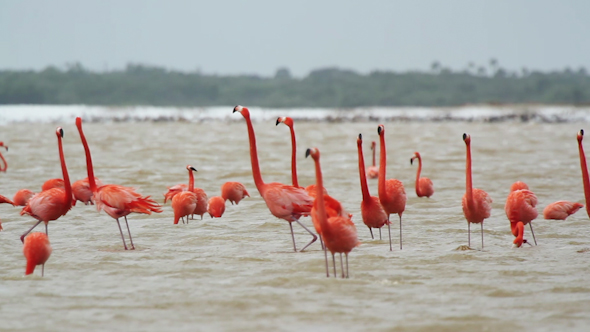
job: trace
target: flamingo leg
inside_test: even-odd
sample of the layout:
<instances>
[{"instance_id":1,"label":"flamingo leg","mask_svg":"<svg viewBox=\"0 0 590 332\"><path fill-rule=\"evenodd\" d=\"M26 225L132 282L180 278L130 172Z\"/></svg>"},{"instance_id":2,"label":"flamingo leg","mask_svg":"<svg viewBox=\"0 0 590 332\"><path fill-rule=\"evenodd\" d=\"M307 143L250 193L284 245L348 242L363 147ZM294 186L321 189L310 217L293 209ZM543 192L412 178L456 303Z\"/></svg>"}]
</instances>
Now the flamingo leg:
<instances>
[{"instance_id":1,"label":"flamingo leg","mask_svg":"<svg viewBox=\"0 0 590 332\"><path fill-rule=\"evenodd\" d=\"M537 243L533 230L532 226L532 222L529 222L530 229L533 236L533 237L535 244L536 246L537 244Z\"/></svg>"},{"instance_id":2,"label":"flamingo leg","mask_svg":"<svg viewBox=\"0 0 590 332\"><path fill-rule=\"evenodd\" d=\"M315 234L304 225L298 220L295 220L299 225L303 227L306 231L310 233L310 236L311 234L313 238L312 239L308 244L301 249L301 251L303 251L309 246L317 240L317 235ZM292 231L292 228L291 229ZM293 233L292 234L293 236ZM293 240L294 242L294 239ZM295 245L295 242L294 243Z\"/></svg>"},{"instance_id":3,"label":"flamingo leg","mask_svg":"<svg viewBox=\"0 0 590 332\"><path fill-rule=\"evenodd\" d=\"M345 278L344 269L342 257L342 253L340 253L340 257L341 269L341 274L342 278Z\"/></svg>"},{"instance_id":4,"label":"flamingo leg","mask_svg":"<svg viewBox=\"0 0 590 332\"><path fill-rule=\"evenodd\" d=\"M20 239L22 240L20 241L24 243L24 239L26 236L27 235L40 223L42 222L40 221L38 221L35 225L28 230L28 231L21 235Z\"/></svg>"},{"instance_id":5,"label":"flamingo leg","mask_svg":"<svg viewBox=\"0 0 590 332\"><path fill-rule=\"evenodd\" d=\"M337 277L336 270L335 257L333 252L332 255L333 259L333 263L334 275L336 279Z\"/></svg>"},{"instance_id":6,"label":"flamingo leg","mask_svg":"<svg viewBox=\"0 0 590 332\"><path fill-rule=\"evenodd\" d=\"M468 246L470 249L470 223L468 220Z\"/></svg>"},{"instance_id":7,"label":"flamingo leg","mask_svg":"<svg viewBox=\"0 0 590 332\"><path fill-rule=\"evenodd\" d=\"M379 230L380 240L382 240L381 229L380 227Z\"/></svg>"},{"instance_id":8,"label":"flamingo leg","mask_svg":"<svg viewBox=\"0 0 590 332\"><path fill-rule=\"evenodd\" d=\"M349 278L348 258L348 253L345 253L346 261L346 278Z\"/></svg>"},{"instance_id":9,"label":"flamingo leg","mask_svg":"<svg viewBox=\"0 0 590 332\"><path fill-rule=\"evenodd\" d=\"M372 228L370 227L368 227L371 235L372 239L374 239L373 232L372 233Z\"/></svg>"},{"instance_id":10,"label":"flamingo leg","mask_svg":"<svg viewBox=\"0 0 590 332\"><path fill-rule=\"evenodd\" d=\"M44 262L42 265L42 278L44 275Z\"/></svg>"},{"instance_id":11,"label":"flamingo leg","mask_svg":"<svg viewBox=\"0 0 590 332\"><path fill-rule=\"evenodd\" d=\"M324 252L325 256L326 275L328 278L330 277L329 272L328 259L327 254L327 250L323 244L322 239L320 234L320 240L322 243L323 248L322 248Z\"/></svg>"},{"instance_id":12,"label":"flamingo leg","mask_svg":"<svg viewBox=\"0 0 590 332\"><path fill-rule=\"evenodd\" d=\"M325 250L326 249L324 243L323 244L323 240L320 234L319 236L318 234L320 242L322 249L323 250Z\"/></svg>"},{"instance_id":13,"label":"flamingo leg","mask_svg":"<svg viewBox=\"0 0 590 332\"><path fill-rule=\"evenodd\" d=\"M392 247L391 234L389 220L389 216L388 219L388 229L389 237L390 251L392 251Z\"/></svg>"},{"instance_id":14,"label":"flamingo leg","mask_svg":"<svg viewBox=\"0 0 590 332\"><path fill-rule=\"evenodd\" d=\"M292 224L293 223L289 222L290 229L292 237L294 251L297 252L295 240L294 235Z\"/></svg>"},{"instance_id":15,"label":"flamingo leg","mask_svg":"<svg viewBox=\"0 0 590 332\"><path fill-rule=\"evenodd\" d=\"M131 249L133 250L135 249L134 246L132 239L132 238L128 224L128 222L126 216L124 216L126 224L128 231L129 236L131 244Z\"/></svg>"},{"instance_id":16,"label":"flamingo leg","mask_svg":"<svg viewBox=\"0 0 590 332\"><path fill-rule=\"evenodd\" d=\"M401 214L399 215L400 221L400 251L402 248L402 218Z\"/></svg>"},{"instance_id":17,"label":"flamingo leg","mask_svg":"<svg viewBox=\"0 0 590 332\"><path fill-rule=\"evenodd\" d=\"M124 237L122 231L118 218L116 219L120 232L121 236L124 246L125 250L129 250L128 249L126 245Z\"/></svg>"},{"instance_id":18,"label":"flamingo leg","mask_svg":"<svg viewBox=\"0 0 590 332\"><path fill-rule=\"evenodd\" d=\"M482 251L484 247L484 239L483 224L483 220L481 223L481 229L482 245Z\"/></svg>"}]
</instances>

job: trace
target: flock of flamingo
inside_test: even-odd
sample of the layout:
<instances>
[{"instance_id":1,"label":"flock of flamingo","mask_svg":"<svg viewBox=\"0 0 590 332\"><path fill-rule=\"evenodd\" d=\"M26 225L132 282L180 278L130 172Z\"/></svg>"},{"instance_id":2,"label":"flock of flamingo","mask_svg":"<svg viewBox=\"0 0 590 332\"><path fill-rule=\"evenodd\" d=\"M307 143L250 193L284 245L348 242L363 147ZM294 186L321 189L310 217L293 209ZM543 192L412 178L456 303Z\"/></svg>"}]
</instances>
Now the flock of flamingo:
<instances>
[{"instance_id":1,"label":"flock of flamingo","mask_svg":"<svg viewBox=\"0 0 590 332\"><path fill-rule=\"evenodd\" d=\"M48 223L63 216L79 201L85 204L95 204L98 211L103 210L117 222L125 250L135 249L126 216L132 213L150 214L163 212L161 206L148 196L142 196L132 188L114 184L104 184L94 176L91 153L82 128L82 120L79 116L75 121L85 152L88 177L70 184L62 143L65 131L59 126L56 133L63 179L51 179L45 182L40 193L34 193L27 189L19 190L12 200L0 195L0 202L24 207L20 213L30 215L38 222L21 236L26 264L26 275L33 273L36 266L42 265L42 270L52 251L48 236ZM330 277L328 251L332 254L333 276L337 276L335 255L339 253L340 259L341 278L348 278L348 254L360 244L352 217L335 198L329 195L324 187L320 159L320 151L316 148L306 149L306 157L311 156L315 165L316 183L304 188L299 186L297 175L296 156L296 141L293 118L279 116L275 125L282 123L290 128L292 148L291 170L292 176L292 185L277 183L264 183L260 172L255 133L252 124L248 108L238 105L232 110L243 115L247 126L252 173L256 187L272 215L289 223L294 251L298 251L293 231L293 222L299 224L312 238L300 251L305 250L319 238L324 253L326 276ZM373 229L378 229L381 238L381 228L387 224L390 251L392 247L390 215L397 214L399 218L400 251L402 247L402 215L405 209L407 196L402 182L396 179L386 179L385 125L378 125L377 132L379 136L380 156L379 167L375 163L376 142L370 144L373 155L372 165L365 169L361 133L357 139L359 175L362 194L361 209L362 219L374 240ZM207 211L211 217L222 217L227 200L236 205L249 194L243 184L236 182L225 182L221 188L221 195L208 198L203 190L194 186L194 167L187 165L189 183L170 186L164 196L164 204L170 199L174 215L174 224L178 224L179 220L188 223L189 216L200 215L201 219ZM539 215L536 209L537 198L524 182L518 181L511 186L504 208L514 236L513 246L520 247L525 243L533 245L524 238L524 226L528 224L536 246L532 222ZM463 133L463 140L466 146L466 190L462 200L462 207L468 226L468 248L471 247L470 224L481 224L482 248L484 248L483 221L490 217L492 200L484 190L472 187L471 136ZM578 202L558 201L547 206L543 211L544 218L564 220L584 206ZM422 165L421 155L416 151L409 162L418 161L415 185L416 196L428 198L434 194L433 182L428 177L421 177ZM582 143L584 131L580 130L577 135L587 213L590 218L590 181ZM370 196L367 178L378 179L378 196ZM315 233L298 219L310 215ZM129 240L129 248L120 224L119 218L124 218ZM42 221L45 225L45 232L30 232ZM0 172L6 172L8 162L0 155L4 166L0 165ZM0 141L0 147L9 148ZM344 266L342 253L346 262Z\"/></svg>"}]
</instances>

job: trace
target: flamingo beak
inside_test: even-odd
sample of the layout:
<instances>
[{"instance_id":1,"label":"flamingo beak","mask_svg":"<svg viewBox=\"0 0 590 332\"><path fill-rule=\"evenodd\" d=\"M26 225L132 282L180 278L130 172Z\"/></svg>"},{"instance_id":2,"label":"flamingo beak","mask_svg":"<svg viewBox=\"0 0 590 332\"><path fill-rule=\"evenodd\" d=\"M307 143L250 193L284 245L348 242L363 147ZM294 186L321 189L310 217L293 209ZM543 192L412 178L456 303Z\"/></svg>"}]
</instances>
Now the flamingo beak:
<instances>
[{"instance_id":1,"label":"flamingo beak","mask_svg":"<svg viewBox=\"0 0 590 332\"><path fill-rule=\"evenodd\" d=\"M278 126L279 123L281 123L280 119L282 118L279 118L281 117L277 118L276 122L276 126Z\"/></svg>"},{"instance_id":2,"label":"flamingo beak","mask_svg":"<svg viewBox=\"0 0 590 332\"><path fill-rule=\"evenodd\" d=\"M309 149L307 149L305 154L306 158L310 155L311 151L311 149L307 148Z\"/></svg>"},{"instance_id":3,"label":"flamingo beak","mask_svg":"<svg viewBox=\"0 0 590 332\"><path fill-rule=\"evenodd\" d=\"M411 165L413 165L413 162L414 158L411 158L410 161Z\"/></svg>"}]
</instances>

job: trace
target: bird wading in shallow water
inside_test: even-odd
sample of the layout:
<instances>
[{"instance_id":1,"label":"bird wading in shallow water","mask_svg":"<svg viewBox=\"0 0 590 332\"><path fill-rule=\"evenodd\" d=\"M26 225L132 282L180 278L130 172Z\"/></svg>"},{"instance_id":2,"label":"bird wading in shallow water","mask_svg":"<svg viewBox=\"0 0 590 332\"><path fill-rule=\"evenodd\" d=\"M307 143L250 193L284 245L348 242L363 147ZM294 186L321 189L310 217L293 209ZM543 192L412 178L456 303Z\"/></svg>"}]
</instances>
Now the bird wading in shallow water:
<instances>
[{"instance_id":1,"label":"bird wading in shallow water","mask_svg":"<svg viewBox=\"0 0 590 332\"><path fill-rule=\"evenodd\" d=\"M418 167L416 175L415 189L417 197L426 197L428 198L433 195L434 191L433 182L427 177L420 177L422 168L422 161L421 156L419 152L415 152L413 156L410 161L412 165L414 159L418 159Z\"/></svg>"},{"instance_id":2,"label":"bird wading in shallow water","mask_svg":"<svg viewBox=\"0 0 590 332\"><path fill-rule=\"evenodd\" d=\"M518 181L511 186L511 191L507 198L505 206L505 212L511 224L511 231L516 238L513 243L519 248L524 243L529 243L523 238L524 234L524 225L529 224L534 239L535 245L537 244L532 227L532 221L539 215L536 209L537 201L537 197L533 192L529 190L527 185L522 182ZM522 224L522 228L518 224Z\"/></svg>"},{"instance_id":3,"label":"bird wading in shallow water","mask_svg":"<svg viewBox=\"0 0 590 332\"><path fill-rule=\"evenodd\" d=\"M33 273L36 266L42 265L42 277L44 274L44 265L50 256L52 252L52 248L50 244L48 236L44 233L38 232L33 232L26 236L24 241L23 252L27 262L26 265L25 276Z\"/></svg>"}]
</instances>

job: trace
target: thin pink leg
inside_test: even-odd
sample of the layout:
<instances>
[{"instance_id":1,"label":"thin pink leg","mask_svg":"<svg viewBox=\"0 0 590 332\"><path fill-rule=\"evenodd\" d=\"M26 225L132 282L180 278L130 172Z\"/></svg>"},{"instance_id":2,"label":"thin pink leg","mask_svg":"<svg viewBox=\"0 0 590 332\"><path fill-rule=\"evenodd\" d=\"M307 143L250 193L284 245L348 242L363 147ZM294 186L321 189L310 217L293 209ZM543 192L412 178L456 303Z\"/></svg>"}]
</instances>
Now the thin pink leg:
<instances>
[{"instance_id":1,"label":"thin pink leg","mask_svg":"<svg viewBox=\"0 0 590 332\"><path fill-rule=\"evenodd\" d=\"M120 232L121 236L124 246L125 250L128 250L122 231L118 218L116 219Z\"/></svg>"}]
</instances>

